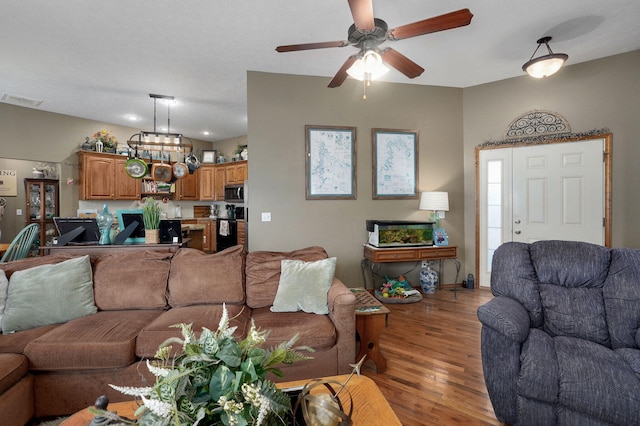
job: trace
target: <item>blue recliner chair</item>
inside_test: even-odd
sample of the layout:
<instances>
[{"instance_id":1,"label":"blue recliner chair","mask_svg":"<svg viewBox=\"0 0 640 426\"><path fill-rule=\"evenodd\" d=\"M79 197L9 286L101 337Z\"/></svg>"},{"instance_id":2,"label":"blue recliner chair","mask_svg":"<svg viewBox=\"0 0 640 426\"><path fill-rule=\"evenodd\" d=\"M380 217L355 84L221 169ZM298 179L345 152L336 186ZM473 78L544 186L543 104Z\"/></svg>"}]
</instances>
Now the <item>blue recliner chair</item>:
<instances>
[{"instance_id":1,"label":"blue recliner chair","mask_svg":"<svg viewBox=\"0 0 640 426\"><path fill-rule=\"evenodd\" d=\"M485 382L497 419L512 425L640 425L640 249L616 249L580 242L558 241L541 241L530 244L512 242L501 245L494 254L491 275L491 290L496 297L478 309L478 317L482 324L481 350Z\"/></svg>"}]
</instances>

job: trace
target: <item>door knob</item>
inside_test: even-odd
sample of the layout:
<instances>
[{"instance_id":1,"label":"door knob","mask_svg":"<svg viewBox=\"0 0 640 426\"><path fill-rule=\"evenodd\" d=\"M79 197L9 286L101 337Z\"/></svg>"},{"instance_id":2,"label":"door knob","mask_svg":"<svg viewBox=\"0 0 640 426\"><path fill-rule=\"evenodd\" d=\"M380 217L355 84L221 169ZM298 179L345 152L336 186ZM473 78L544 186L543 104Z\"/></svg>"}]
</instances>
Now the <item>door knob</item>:
<instances>
[{"instance_id":1,"label":"door knob","mask_svg":"<svg viewBox=\"0 0 640 426\"><path fill-rule=\"evenodd\" d=\"M516 230L515 233L516 234L518 235L522 233L521 232L520 230Z\"/></svg>"},{"instance_id":2,"label":"door knob","mask_svg":"<svg viewBox=\"0 0 640 426\"><path fill-rule=\"evenodd\" d=\"M518 218L515 222L515 224L520 224L521 222L520 218L519 220Z\"/></svg>"}]
</instances>

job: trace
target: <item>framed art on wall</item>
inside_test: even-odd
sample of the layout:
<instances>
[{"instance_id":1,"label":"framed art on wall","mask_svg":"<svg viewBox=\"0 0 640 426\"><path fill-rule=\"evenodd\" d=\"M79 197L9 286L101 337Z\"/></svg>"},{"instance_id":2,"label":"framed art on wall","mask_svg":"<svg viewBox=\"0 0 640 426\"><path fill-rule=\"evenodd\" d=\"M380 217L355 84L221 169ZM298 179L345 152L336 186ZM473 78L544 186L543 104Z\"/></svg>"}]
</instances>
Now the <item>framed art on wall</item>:
<instances>
[{"instance_id":1,"label":"framed art on wall","mask_svg":"<svg viewBox=\"0 0 640 426\"><path fill-rule=\"evenodd\" d=\"M379 129L373 128L372 132L373 174L373 186L372 199L407 199L418 198L418 131L410 130Z\"/></svg>"},{"instance_id":2,"label":"framed art on wall","mask_svg":"<svg viewBox=\"0 0 640 426\"><path fill-rule=\"evenodd\" d=\"M305 125L306 141L306 168L305 172L306 194L306 200L323 199L356 199L356 127L320 126Z\"/></svg>"}]
</instances>

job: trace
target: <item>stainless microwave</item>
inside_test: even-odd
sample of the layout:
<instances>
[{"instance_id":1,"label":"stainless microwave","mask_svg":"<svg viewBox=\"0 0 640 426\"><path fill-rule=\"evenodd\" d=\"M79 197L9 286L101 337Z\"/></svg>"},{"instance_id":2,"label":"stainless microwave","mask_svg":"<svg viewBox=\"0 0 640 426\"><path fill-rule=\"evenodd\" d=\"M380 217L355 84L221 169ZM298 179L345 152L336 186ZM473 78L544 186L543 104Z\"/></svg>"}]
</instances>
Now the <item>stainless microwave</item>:
<instances>
[{"instance_id":1,"label":"stainless microwave","mask_svg":"<svg viewBox=\"0 0 640 426\"><path fill-rule=\"evenodd\" d=\"M236 185L226 185L224 193L225 194L224 199L225 202L236 203L240 203L244 202L244 184L238 184Z\"/></svg>"}]
</instances>

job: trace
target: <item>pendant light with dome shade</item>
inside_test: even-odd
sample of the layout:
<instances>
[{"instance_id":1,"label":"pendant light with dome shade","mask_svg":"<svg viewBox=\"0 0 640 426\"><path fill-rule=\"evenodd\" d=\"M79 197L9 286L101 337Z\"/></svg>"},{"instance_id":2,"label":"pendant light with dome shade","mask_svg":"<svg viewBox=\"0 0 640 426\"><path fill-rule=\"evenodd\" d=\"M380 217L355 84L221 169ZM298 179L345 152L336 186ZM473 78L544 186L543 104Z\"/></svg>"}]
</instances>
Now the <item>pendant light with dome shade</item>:
<instances>
[{"instance_id":1,"label":"pendant light with dome shade","mask_svg":"<svg viewBox=\"0 0 640 426\"><path fill-rule=\"evenodd\" d=\"M563 65L568 58L568 55L563 53L553 53L548 43L553 38L548 35L537 40L538 45L531 57L529 61L522 66L523 71L535 78L544 78L555 74ZM542 44L546 45L548 52L548 54L540 56L534 59L535 55Z\"/></svg>"}]
</instances>

